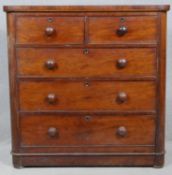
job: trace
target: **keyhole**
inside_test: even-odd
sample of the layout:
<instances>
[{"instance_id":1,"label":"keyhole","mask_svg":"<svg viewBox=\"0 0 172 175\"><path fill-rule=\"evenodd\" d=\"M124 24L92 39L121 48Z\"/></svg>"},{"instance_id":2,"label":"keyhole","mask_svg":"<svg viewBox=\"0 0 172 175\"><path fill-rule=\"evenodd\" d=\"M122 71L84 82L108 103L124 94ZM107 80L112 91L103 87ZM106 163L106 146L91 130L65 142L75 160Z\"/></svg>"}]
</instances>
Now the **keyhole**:
<instances>
[{"instance_id":1,"label":"keyhole","mask_svg":"<svg viewBox=\"0 0 172 175\"><path fill-rule=\"evenodd\" d=\"M125 22L125 18L123 17L121 17L120 20L120 22Z\"/></svg>"},{"instance_id":2,"label":"keyhole","mask_svg":"<svg viewBox=\"0 0 172 175\"><path fill-rule=\"evenodd\" d=\"M89 86L89 82L86 81L84 84L86 88L87 87Z\"/></svg>"},{"instance_id":3,"label":"keyhole","mask_svg":"<svg viewBox=\"0 0 172 175\"><path fill-rule=\"evenodd\" d=\"M53 18L51 17L49 17L48 20L48 22L53 22Z\"/></svg>"},{"instance_id":4,"label":"keyhole","mask_svg":"<svg viewBox=\"0 0 172 175\"><path fill-rule=\"evenodd\" d=\"M85 118L86 121L90 121L92 117L88 115L86 115Z\"/></svg>"},{"instance_id":5,"label":"keyhole","mask_svg":"<svg viewBox=\"0 0 172 175\"><path fill-rule=\"evenodd\" d=\"M88 49L84 49L83 52L86 56L89 52L89 50Z\"/></svg>"}]
</instances>

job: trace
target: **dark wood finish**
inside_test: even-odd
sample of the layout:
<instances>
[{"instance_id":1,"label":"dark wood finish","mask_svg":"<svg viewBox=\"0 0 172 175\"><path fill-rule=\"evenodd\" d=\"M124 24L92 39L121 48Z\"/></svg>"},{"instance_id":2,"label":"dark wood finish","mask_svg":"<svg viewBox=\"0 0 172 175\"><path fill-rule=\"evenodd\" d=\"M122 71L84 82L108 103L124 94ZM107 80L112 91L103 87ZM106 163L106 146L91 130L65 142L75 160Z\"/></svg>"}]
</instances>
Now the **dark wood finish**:
<instances>
[{"instance_id":1,"label":"dark wood finish","mask_svg":"<svg viewBox=\"0 0 172 175\"><path fill-rule=\"evenodd\" d=\"M9 53L8 57L9 63L8 68L9 66L9 75L10 93L10 100L11 118L11 126L12 144L12 152L20 152L20 143L18 139L19 133L18 120L19 122L18 113L18 96L17 98L18 93L18 89L16 81L17 67L15 56L15 46L14 48L15 40L15 27L14 29L15 23L15 15L13 14L9 14L7 17L8 36L9 42L8 53ZM13 165L17 168L19 168L21 165L21 159L18 157L13 157Z\"/></svg>"},{"instance_id":2,"label":"dark wood finish","mask_svg":"<svg viewBox=\"0 0 172 175\"><path fill-rule=\"evenodd\" d=\"M170 6L168 5L141 5L123 6L117 5L113 6L113 5L108 6L102 5L104 6L4 6L4 11L9 12L54 12L76 12L98 12L149 12L156 11L154 12L161 11L165 11L169 10Z\"/></svg>"},{"instance_id":3,"label":"dark wood finish","mask_svg":"<svg viewBox=\"0 0 172 175\"><path fill-rule=\"evenodd\" d=\"M57 99L56 94L52 93L49 93L45 98L45 99L48 103L49 104L53 104L57 103Z\"/></svg>"},{"instance_id":4,"label":"dark wood finish","mask_svg":"<svg viewBox=\"0 0 172 175\"><path fill-rule=\"evenodd\" d=\"M98 116L92 115L90 119L85 120L85 116L79 116L75 115L65 116L56 115L52 116L41 116L31 115L27 117L22 116L20 121L21 131L21 143L24 147L25 145L38 146L73 146L77 145L81 146L92 145L126 145L124 144L133 145L139 145L154 144L155 130L155 118L150 116L114 116L107 116L109 115L102 116ZM58 138L57 135L57 129L58 131Z\"/></svg>"},{"instance_id":5,"label":"dark wood finish","mask_svg":"<svg viewBox=\"0 0 172 175\"><path fill-rule=\"evenodd\" d=\"M159 81L159 86L157 87L158 93L157 109L159 114L157 120L157 127L156 146L156 152L161 152L165 150L164 141L165 143L165 102L166 84L166 13L159 13L160 22L159 20L160 32L159 39L160 41L158 46L159 48L158 52L159 56L159 64L158 62L159 69L158 73ZM164 156L160 155L155 157L155 166L158 167L162 167L164 163Z\"/></svg>"},{"instance_id":6,"label":"dark wood finish","mask_svg":"<svg viewBox=\"0 0 172 175\"><path fill-rule=\"evenodd\" d=\"M18 16L16 22L16 30L17 28L16 35L16 43L23 44L52 44L82 44L84 39L84 18L82 17L53 17L51 22L50 22L48 17L36 17L22 16Z\"/></svg>"},{"instance_id":7,"label":"dark wood finish","mask_svg":"<svg viewBox=\"0 0 172 175\"><path fill-rule=\"evenodd\" d=\"M20 95L19 93L20 105L20 111L25 111L64 110L68 111L73 110L104 110L135 111L135 110L148 111L155 110L156 104L156 87L154 82L127 82L99 81L95 81L87 82L90 84L85 84L85 81L80 81L76 82L72 81L44 81L37 82L23 81L19 83L19 87ZM142 92L144 88L144 94Z\"/></svg>"},{"instance_id":8,"label":"dark wood finish","mask_svg":"<svg viewBox=\"0 0 172 175\"><path fill-rule=\"evenodd\" d=\"M52 27L46 27L45 29L45 33L47 36L51 36L55 34L56 32L56 30Z\"/></svg>"},{"instance_id":9,"label":"dark wood finish","mask_svg":"<svg viewBox=\"0 0 172 175\"><path fill-rule=\"evenodd\" d=\"M164 162L165 96L166 24L166 13L169 9L169 5L154 5L150 6L27 6L5 6L4 9L8 14L9 67L10 83L12 138L12 147L13 163L15 167L28 166L149 166L162 167Z\"/></svg>"},{"instance_id":10,"label":"dark wood finish","mask_svg":"<svg viewBox=\"0 0 172 175\"><path fill-rule=\"evenodd\" d=\"M51 138L55 138L56 137L57 138L59 136L58 131L58 129L54 127L49 127L47 132L49 137Z\"/></svg>"},{"instance_id":11,"label":"dark wood finish","mask_svg":"<svg viewBox=\"0 0 172 175\"><path fill-rule=\"evenodd\" d=\"M139 16L135 17L131 16L127 17L89 17L88 22L88 43L95 44L119 44L126 43L124 44L131 43L156 43L157 41L157 34L158 30L157 26L158 20L157 16Z\"/></svg>"},{"instance_id":12,"label":"dark wood finish","mask_svg":"<svg viewBox=\"0 0 172 175\"><path fill-rule=\"evenodd\" d=\"M131 76L156 76L156 48L132 48L128 49L124 48L107 48L109 49L101 48L95 48L97 49L90 48L86 50L89 53L85 54L85 49L75 48L39 48L18 48L16 52L17 52L18 66L18 74L22 76L35 76L46 77L44 76L53 77L98 77Z\"/></svg>"},{"instance_id":13,"label":"dark wood finish","mask_svg":"<svg viewBox=\"0 0 172 175\"><path fill-rule=\"evenodd\" d=\"M125 26L121 26L116 30L116 34L119 36L122 36L126 34L128 32L128 28Z\"/></svg>"},{"instance_id":14,"label":"dark wood finish","mask_svg":"<svg viewBox=\"0 0 172 175\"><path fill-rule=\"evenodd\" d=\"M128 154L132 155L137 154L144 155L142 154L153 155L154 153L154 149L155 145L102 145L104 144L98 145L93 144L91 145L77 145L65 146L51 145L53 146L47 145L48 146L44 145L22 145L21 148L21 152L23 153L13 153L13 155L19 155L17 156L24 155L31 155L29 154L35 155L35 154L39 155L45 153L43 154L51 155L56 154L56 155L60 154L67 155L74 155L74 153L79 155L80 154L90 154L88 153L100 154L105 153L110 155L111 154L115 154L117 155L122 154L120 155ZM108 152L105 152L105 149L108 149Z\"/></svg>"},{"instance_id":15,"label":"dark wood finish","mask_svg":"<svg viewBox=\"0 0 172 175\"><path fill-rule=\"evenodd\" d=\"M118 92L116 98L116 102L120 104L123 103L125 103L126 102L128 98L128 94L125 92Z\"/></svg>"},{"instance_id":16,"label":"dark wood finish","mask_svg":"<svg viewBox=\"0 0 172 175\"><path fill-rule=\"evenodd\" d=\"M154 165L154 156L147 156L143 155L139 156L127 156L129 155L123 156L41 156L37 155L39 156L22 156L21 158L23 167L24 166L47 166L47 164L50 166L75 166L84 166L88 167L103 166L147 166L152 166L153 163Z\"/></svg>"},{"instance_id":17,"label":"dark wood finish","mask_svg":"<svg viewBox=\"0 0 172 175\"><path fill-rule=\"evenodd\" d=\"M53 60L48 60L46 61L45 62L45 67L49 70L57 69L57 67L58 67L56 62Z\"/></svg>"},{"instance_id":18,"label":"dark wood finish","mask_svg":"<svg viewBox=\"0 0 172 175\"><path fill-rule=\"evenodd\" d=\"M116 62L116 65L118 69L122 69L126 67L128 62L129 61L124 58L120 58L122 59L118 59Z\"/></svg>"}]
</instances>

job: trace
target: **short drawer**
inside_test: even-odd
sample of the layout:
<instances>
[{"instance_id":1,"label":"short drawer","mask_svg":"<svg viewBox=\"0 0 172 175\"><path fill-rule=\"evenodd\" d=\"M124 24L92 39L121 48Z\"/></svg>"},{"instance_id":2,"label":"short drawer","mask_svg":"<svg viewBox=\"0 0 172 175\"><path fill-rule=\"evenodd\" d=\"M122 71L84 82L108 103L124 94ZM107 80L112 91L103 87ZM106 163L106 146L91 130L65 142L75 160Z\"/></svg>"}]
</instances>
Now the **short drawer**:
<instances>
[{"instance_id":1,"label":"short drawer","mask_svg":"<svg viewBox=\"0 0 172 175\"><path fill-rule=\"evenodd\" d=\"M35 16L19 16L17 17L16 26L16 42L20 44L82 44L84 39L84 22L83 17L55 17L41 16L43 17Z\"/></svg>"},{"instance_id":2,"label":"short drawer","mask_svg":"<svg viewBox=\"0 0 172 175\"><path fill-rule=\"evenodd\" d=\"M91 17L87 20L89 20L88 24L89 32L88 32L89 37L88 42L92 44L115 44L140 43L156 43L157 37L157 24L158 20L157 16L125 16L123 17Z\"/></svg>"},{"instance_id":3,"label":"short drawer","mask_svg":"<svg viewBox=\"0 0 172 175\"><path fill-rule=\"evenodd\" d=\"M20 120L21 140L21 144L24 146L71 146L84 145L82 146L95 145L127 145L153 145L155 140L155 117L151 115L132 115L127 116L99 115L66 115L29 115L21 116Z\"/></svg>"},{"instance_id":4,"label":"short drawer","mask_svg":"<svg viewBox=\"0 0 172 175\"><path fill-rule=\"evenodd\" d=\"M118 81L87 81L89 80L81 81L72 81L58 80L50 81L45 81L20 81L19 86L19 90L20 106L20 110L24 111L59 110L112 110L123 111L132 110L136 111L143 110L155 110L156 102L156 84L151 81L146 82L146 81L139 82L139 81L134 82L130 81L126 81L122 82Z\"/></svg>"},{"instance_id":5,"label":"short drawer","mask_svg":"<svg viewBox=\"0 0 172 175\"><path fill-rule=\"evenodd\" d=\"M96 76L111 77L134 76L156 76L156 48L117 48L109 49L91 48L87 49L67 48L69 49L63 48L17 48L18 70L18 74L22 76L30 76L53 77L92 77Z\"/></svg>"}]
</instances>

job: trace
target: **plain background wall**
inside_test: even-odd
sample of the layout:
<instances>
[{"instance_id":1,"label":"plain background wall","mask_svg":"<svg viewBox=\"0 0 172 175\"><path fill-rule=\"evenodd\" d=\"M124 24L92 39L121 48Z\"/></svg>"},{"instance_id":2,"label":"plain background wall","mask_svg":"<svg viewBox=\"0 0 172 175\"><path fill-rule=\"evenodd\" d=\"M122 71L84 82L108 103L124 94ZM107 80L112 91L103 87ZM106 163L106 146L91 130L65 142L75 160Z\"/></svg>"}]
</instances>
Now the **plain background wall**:
<instances>
[{"instance_id":1,"label":"plain background wall","mask_svg":"<svg viewBox=\"0 0 172 175\"><path fill-rule=\"evenodd\" d=\"M0 0L0 140L1 144L7 142L9 142L11 138L10 133L11 129L10 128L10 116L9 99L8 76L8 63L7 50L6 19L6 15L3 11L3 5L131 5L154 4L171 4L172 7L172 0L139 0L141 1L135 0ZM167 140L172 140L172 57L172 11L169 11L168 15L167 38L167 75L166 108L166 124L167 128L166 130Z\"/></svg>"}]
</instances>

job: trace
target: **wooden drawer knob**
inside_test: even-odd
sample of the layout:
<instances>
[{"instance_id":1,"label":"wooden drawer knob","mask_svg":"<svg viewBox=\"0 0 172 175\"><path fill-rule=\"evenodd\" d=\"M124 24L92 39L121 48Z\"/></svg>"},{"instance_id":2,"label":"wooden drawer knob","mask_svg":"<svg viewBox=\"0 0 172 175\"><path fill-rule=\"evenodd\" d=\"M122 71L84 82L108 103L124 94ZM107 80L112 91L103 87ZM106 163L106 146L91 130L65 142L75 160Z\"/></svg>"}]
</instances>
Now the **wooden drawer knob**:
<instances>
[{"instance_id":1,"label":"wooden drawer knob","mask_svg":"<svg viewBox=\"0 0 172 175\"><path fill-rule=\"evenodd\" d=\"M118 36L122 36L126 34L128 31L127 27L126 26L123 26L119 27L116 31L116 32Z\"/></svg>"},{"instance_id":2,"label":"wooden drawer knob","mask_svg":"<svg viewBox=\"0 0 172 175\"><path fill-rule=\"evenodd\" d=\"M119 59L118 59L116 63L117 68L121 69L126 67L127 65L127 60L123 58Z\"/></svg>"},{"instance_id":3,"label":"wooden drawer knob","mask_svg":"<svg viewBox=\"0 0 172 175\"><path fill-rule=\"evenodd\" d=\"M45 67L49 70L53 70L57 68L57 65L55 61L53 60L47 60L45 63Z\"/></svg>"},{"instance_id":4,"label":"wooden drawer knob","mask_svg":"<svg viewBox=\"0 0 172 175\"><path fill-rule=\"evenodd\" d=\"M54 137L58 136L58 132L57 128L53 127L49 127L51 128L48 128L48 134L50 137Z\"/></svg>"},{"instance_id":5,"label":"wooden drawer knob","mask_svg":"<svg viewBox=\"0 0 172 175\"><path fill-rule=\"evenodd\" d=\"M118 102L116 103L123 103L127 101L127 97L128 98L126 93L124 92L119 92L117 95L116 101Z\"/></svg>"},{"instance_id":6,"label":"wooden drawer knob","mask_svg":"<svg viewBox=\"0 0 172 175\"><path fill-rule=\"evenodd\" d=\"M127 135L127 129L123 126L121 126L117 128L116 134L121 137L123 137Z\"/></svg>"},{"instance_id":7,"label":"wooden drawer knob","mask_svg":"<svg viewBox=\"0 0 172 175\"><path fill-rule=\"evenodd\" d=\"M55 94L48 94L46 98L47 102L50 104L55 104L57 102L57 98Z\"/></svg>"},{"instance_id":8,"label":"wooden drawer knob","mask_svg":"<svg viewBox=\"0 0 172 175\"><path fill-rule=\"evenodd\" d=\"M49 36L53 36L51 35L55 34L55 29L52 27L46 27L45 32L46 35Z\"/></svg>"}]
</instances>

